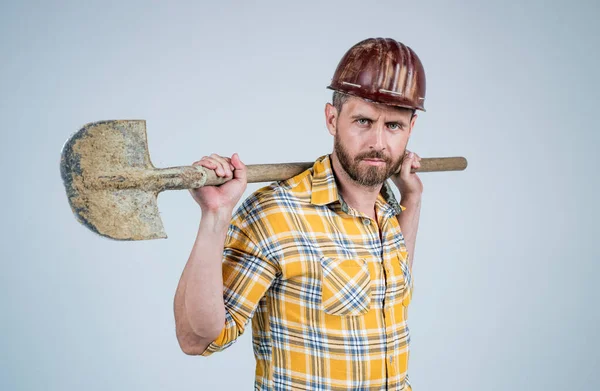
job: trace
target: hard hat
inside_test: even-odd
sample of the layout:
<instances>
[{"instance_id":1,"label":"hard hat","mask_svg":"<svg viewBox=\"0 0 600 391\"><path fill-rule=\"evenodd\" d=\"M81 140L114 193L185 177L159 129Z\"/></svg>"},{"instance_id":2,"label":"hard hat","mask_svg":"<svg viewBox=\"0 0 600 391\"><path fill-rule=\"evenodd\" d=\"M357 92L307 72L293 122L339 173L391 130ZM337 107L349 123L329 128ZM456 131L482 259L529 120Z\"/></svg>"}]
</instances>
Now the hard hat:
<instances>
[{"instance_id":1,"label":"hard hat","mask_svg":"<svg viewBox=\"0 0 600 391\"><path fill-rule=\"evenodd\" d=\"M347 94L357 96L370 101L425 111L424 106L426 84L425 73L421 61L413 50L407 46L391 38L369 38L356 44L347 51L338 65L331 83L327 88Z\"/></svg>"}]
</instances>

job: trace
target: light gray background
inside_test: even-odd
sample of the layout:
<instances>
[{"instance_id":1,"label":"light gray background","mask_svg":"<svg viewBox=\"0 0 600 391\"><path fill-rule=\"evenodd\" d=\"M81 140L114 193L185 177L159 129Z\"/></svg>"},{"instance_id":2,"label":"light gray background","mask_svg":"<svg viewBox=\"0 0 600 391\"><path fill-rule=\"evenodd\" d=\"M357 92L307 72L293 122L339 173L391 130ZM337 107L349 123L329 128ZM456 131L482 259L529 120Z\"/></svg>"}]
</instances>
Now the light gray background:
<instances>
[{"instance_id":1,"label":"light gray background","mask_svg":"<svg viewBox=\"0 0 600 391\"><path fill-rule=\"evenodd\" d=\"M341 56L353 44L370 36L394 37L415 49L427 69L427 112L420 115L409 146L423 157L466 156L470 165L465 172L422 174L425 190L414 268L415 293L411 308L412 351L409 371L415 390L599 390L598 234L599 92L600 5L592 1L493 1L446 2L375 1L279 2L3 1L0 6L0 83L1 157L3 170L0 295L0 390L97 390L252 389L254 364L249 331L227 351L207 358L185 356L176 343L172 305L174 292L194 239L201 212L186 191L164 193L158 198L169 240L119 243L96 236L77 223L70 211L59 174L59 153L67 137L87 122L106 119L147 119L150 154L156 166L186 165L208 153L239 154L247 164L311 160L330 151L333 143L324 125L323 106L332 94L325 89Z\"/></svg>"}]
</instances>

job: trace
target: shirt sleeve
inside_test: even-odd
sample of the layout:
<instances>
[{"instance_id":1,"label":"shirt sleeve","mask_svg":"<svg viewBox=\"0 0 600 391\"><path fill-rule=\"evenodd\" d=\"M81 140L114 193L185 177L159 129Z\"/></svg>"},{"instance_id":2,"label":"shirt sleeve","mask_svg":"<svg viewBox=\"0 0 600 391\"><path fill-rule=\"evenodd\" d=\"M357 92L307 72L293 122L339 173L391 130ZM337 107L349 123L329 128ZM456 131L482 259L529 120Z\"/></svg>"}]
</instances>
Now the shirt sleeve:
<instances>
[{"instance_id":1,"label":"shirt sleeve","mask_svg":"<svg viewBox=\"0 0 600 391\"><path fill-rule=\"evenodd\" d=\"M232 222L228 231L223 254L223 294L226 313L224 326L220 334L205 350L201 355L206 356L223 350L232 345L243 332L246 326L251 319L259 303L277 276L279 268L276 263L266 257L248 233L243 231L236 223Z\"/></svg>"}]
</instances>

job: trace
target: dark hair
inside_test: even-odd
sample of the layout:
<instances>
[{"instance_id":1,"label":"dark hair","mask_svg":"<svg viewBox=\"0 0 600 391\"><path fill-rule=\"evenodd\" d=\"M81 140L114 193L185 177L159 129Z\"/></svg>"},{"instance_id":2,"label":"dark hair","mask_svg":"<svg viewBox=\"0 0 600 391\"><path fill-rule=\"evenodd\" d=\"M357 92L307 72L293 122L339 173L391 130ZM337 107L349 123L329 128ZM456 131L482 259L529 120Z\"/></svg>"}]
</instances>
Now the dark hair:
<instances>
[{"instance_id":1,"label":"dark hair","mask_svg":"<svg viewBox=\"0 0 600 391\"><path fill-rule=\"evenodd\" d=\"M332 100L332 105L337 109L338 115L341 113L342 108L344 104L348 99L349 95L338 91L334 91L333 93ZM405 108L401 107L396 107L397 109L402 110L410 110L411 112L411 119L415 114L416 110L414 109Z\"/></svg>"},{"instance_id":2,"label":"dark hair","mask_svg":"<svg viewBox=\"0 0 600 391\"><path fill-rule=\"evenodd\" d=\"M336 91L334 91L333 94L332 100L332 104L337 110L338 114L341 113L342 107L344 103L348 100L348 96L347 94Z\"/></svg>"}]
</instances>

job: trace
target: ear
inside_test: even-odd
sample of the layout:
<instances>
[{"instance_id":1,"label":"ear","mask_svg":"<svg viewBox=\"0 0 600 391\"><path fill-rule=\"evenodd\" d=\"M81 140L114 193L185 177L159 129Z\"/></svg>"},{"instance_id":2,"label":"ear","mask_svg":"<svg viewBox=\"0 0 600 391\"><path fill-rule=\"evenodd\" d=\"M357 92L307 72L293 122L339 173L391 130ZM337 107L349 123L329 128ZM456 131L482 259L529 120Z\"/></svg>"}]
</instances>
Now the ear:
<instances>
[{"instance_id":1,"label":"ear","mask_svg":"<svg viewBox=\"0 0 600 391\"><path fill-rule=\"evenodd\" d=\"M325 115L326 125L328 129L330 134L335 136L337 129L336 127L338 114L337 110L332 104L328 103L326 103L325 108Z\"/></svg>"}]
</instances>

